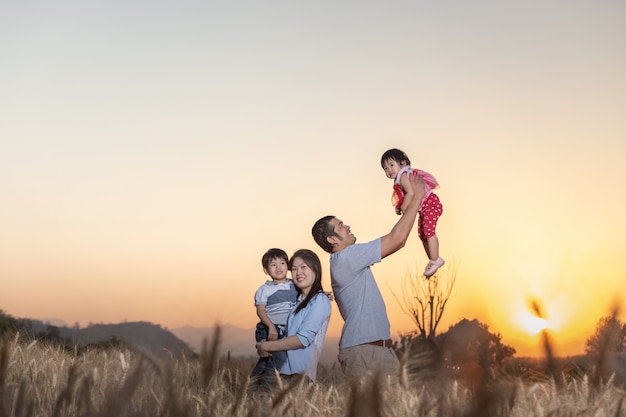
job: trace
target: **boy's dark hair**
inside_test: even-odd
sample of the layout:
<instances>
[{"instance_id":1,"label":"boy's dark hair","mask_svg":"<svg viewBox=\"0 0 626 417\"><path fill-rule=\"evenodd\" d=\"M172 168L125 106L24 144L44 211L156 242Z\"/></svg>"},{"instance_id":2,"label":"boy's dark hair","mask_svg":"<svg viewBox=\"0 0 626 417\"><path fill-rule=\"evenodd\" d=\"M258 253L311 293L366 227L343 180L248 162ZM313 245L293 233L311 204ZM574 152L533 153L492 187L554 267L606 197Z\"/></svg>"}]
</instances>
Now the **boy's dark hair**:
<instances>
[{"instance_id":1,"label":"boy's dark hair","mask_svg":"<svg viewBox=\"0 0 626 417\"><path fill-rule=\"evenodd\" d=\"M405 162L407 165L411 165L410 159L408 157L404 152L395 148L393 148L388 150L382 155L381 160L381 165L384 169L384 163L388 160L393 160L399 163Z\"/></svg>"},{"instance_id":2,"label":"boy's dark hair","mask_svg":"<svg viewBox=\"0 0 626 417\"><path fill-rule=\"evenodd\" d=\"M315 241L325 252L332 253L333 246L328 242L327 238L332 236L336 236L334 229L329 223L335 216L329 215L319 219L314 225L312 229L312 234Z\"/></svg>"},{"instance_id":3,"label":"boy's dark hair","mask_svg":"<svg viewBox=\"0 0 626 417\"><path fill-rule=\"evenodd\" d=\"M298 249L292 256L289 262L289 268L291 271L293 260L300 257L304 262L315 274L315 279L310 291L302 302L295 308L294 314L296 314L307 306L311 299L317 294L323 291L321 280L322 278L322 269L319 257L312 251L308 249ZM297 294L301 295L301 290L296 286Z\"/></svg>"},{"instance_id":4,"label":"boy's dark hair","mask_svg":"<svg viewBox=\"0 0 626 417\"><path fill-rule=\"evenodd\" d=\"M288 265L289 259L287 254L284 250L277 248L270 248L262 257L262 265L264 269L268 268L270 262L274 259L279 259L284 260Z\"/></svg>"}]
</instances>

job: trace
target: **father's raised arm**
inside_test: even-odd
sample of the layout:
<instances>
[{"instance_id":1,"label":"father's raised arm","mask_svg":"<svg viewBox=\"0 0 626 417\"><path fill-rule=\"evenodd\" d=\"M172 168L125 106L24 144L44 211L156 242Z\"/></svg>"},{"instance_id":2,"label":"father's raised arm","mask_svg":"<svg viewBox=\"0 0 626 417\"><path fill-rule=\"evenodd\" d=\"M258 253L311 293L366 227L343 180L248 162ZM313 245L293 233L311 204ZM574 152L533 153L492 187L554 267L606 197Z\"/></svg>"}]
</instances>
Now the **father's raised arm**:
<instances>
[{"instance_id":1,"label":"father's raised arm","mask_svg":"<svg viewBox=\"0 0 626 417\"><path fill-rule=\"evenodd\" d=\"M381 237L381 259L389 255L396 252L404 246L413 227L418 213L418 209L424 194L424 182L418 175L410 176L409 186L413 187L413 198L398 221L387 235Z\"/></svg>"}]
</instances>

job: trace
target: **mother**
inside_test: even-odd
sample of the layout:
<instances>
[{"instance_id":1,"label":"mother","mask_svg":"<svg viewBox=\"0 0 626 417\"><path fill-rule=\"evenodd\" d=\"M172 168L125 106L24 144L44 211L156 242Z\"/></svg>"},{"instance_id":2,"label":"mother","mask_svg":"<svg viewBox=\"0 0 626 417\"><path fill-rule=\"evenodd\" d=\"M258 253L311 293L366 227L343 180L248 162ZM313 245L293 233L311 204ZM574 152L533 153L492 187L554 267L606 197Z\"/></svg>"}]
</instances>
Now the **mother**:
<instances>
[{"instance_id":1,"label":"mother","mask_svg":"<svg viewBox=\"0 0 626 417\"><path fill-rule=\"evenodd\" d=\"M317 367L330 317L331 307L329 297L324 293L321 281L322 273L320 258L312 251L307 249L300 249L295 252L289 262L292 278L298 292L298 301L290 313L287 324L286 337L272 341L262 341L256 344L259 355L263 357L268 356L271 352L286 351L287 358L280 370L281 376L290 376L303 374L315 382L317 371Z\"/></svg>"}]
</instances>

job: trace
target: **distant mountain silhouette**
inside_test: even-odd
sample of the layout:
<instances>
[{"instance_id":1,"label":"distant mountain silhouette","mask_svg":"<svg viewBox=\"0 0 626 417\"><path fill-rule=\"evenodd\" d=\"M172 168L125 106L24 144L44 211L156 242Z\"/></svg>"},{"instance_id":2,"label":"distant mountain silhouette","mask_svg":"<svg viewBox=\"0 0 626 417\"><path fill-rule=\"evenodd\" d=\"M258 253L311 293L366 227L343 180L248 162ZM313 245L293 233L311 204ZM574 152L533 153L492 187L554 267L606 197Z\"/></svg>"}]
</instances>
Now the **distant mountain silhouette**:
<instances>
[{"instance_id":1,"label":"distant mountain silhouette","mask_svg":"<svg viewBox=\"0 0 626 417\"><path fill-rule=\"evenodd\" d=\"M227 324L212 327L197 327L187 326L169 329L147 322L128 322L116 324L93 324L83 328L76 326L68 327L62 319L13 319L27 324L35 335L51 335L68 344L82 346L110 341L114 338L123 341L138 350L146 352L160 358L167 359L172 356L177 357L181 354L191 355L201 353L206 340L209 348L215 337L216 327L220 328L219 351L223 356L256 358L255 339L255 329L246 329ZM339 338L326 335L320 362L325 365L333 365L337 359ZM13 318L0 310L0 316Z\"/></svg>"},{"instance_id":2,"label":"distant mountain silhouette","mask_svg":"<svg viewBox=\"0 0 626 417\"><path fill-rule=\"evenodd\" d=\"M222 355L240 356L245 357L257 355L255 347L254 330L240 328L229 324L219 325L220 332L218 349ZM184 341L198 354L202 351L205 340L209 347L214 340L216 327L199 327L185 326L169 330L180 339Z\"/></svg>"},{"instance_id":3,"label":"distant mountain silhouette","mask_svg":"<svg viewBox=\"0 0 626 417\"><path fill-rule=\"evenodd\" d=\"M146 351L159 357L167 359L172 356L179 357L181 354L192 355L193 351L186 343L167 330L157 325L147 322L127 322L116 324L95 324L83 329L62 328L61 336L69 339L80 345L109 340L114 336L119 339L142 351Z\"/></svg>"},{"instance_id":4,"label":"distant mountain silhouette","mask_svg":"<svg viewBox=\"0 0 626 417\"><path fill-rule=\"evenodd\" d=\"M68 344L82 346L110 341L115 338L142 352L145 352L161 359L168 359L172 357L179 357L182 353L190 356L194 354L193 350L182 340L177 337L171 332L158 325L147 322L129 322L114 324L94 324L84 328L60 326L55 326L51 322L31 319L26 319L30 324L34 333L38 335L45 334L51 334ZM54 322L59 323L56 319Z\"/></svg>"},{"instance_id":5,"label":"distant mountain silhouette","mask_svg":"<svg viewBox=\"0 0 626 417\"><path fill-rule=\"evenodd\" d=\"M243 357L257 357L255 346L255 329L244 329L228 324L219 325L220 331L220 337L218 347L221 355L227 355ZM199 327L186 326L169 329L172 333L185 342L197 353L201 353L204 341L207 341L209 348L215 337L215 331L218 326L210 327ZM339 338L326 336L320 362L326 365L332 365L336 360L338 352L338 348Z\"/></svg>"}]
</instances>

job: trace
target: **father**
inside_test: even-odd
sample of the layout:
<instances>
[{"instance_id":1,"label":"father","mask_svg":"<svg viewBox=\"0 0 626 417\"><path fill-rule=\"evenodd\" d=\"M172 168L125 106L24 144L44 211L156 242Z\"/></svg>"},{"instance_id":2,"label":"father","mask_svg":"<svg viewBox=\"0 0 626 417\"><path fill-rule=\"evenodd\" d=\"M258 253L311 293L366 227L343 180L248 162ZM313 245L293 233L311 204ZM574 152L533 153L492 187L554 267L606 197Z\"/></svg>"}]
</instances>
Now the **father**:
<instances>
[{"instance_id":1,"label":"father","mask_svg":"<svg viewBox=\"0 0 626 417\"><path fill-rule=\"evenodd\" d=\"M414 225L424 190L424 184L420 177L411 178L410 185L414 188L413 198L400 218L388 234L367 243L356 244L356 237L352 234L350 227L334 216L327 216L318 220L312 228L313 238L322 249L331 254L330 259L331 282L335 298L344 323L340 340L338 359L345 374L350 377L361 377L369 371L377 371L394 378L399 374L399 360L391 347L390 326L385 304L370 267L403 247Z\"/></svg>"}]
</instances>

